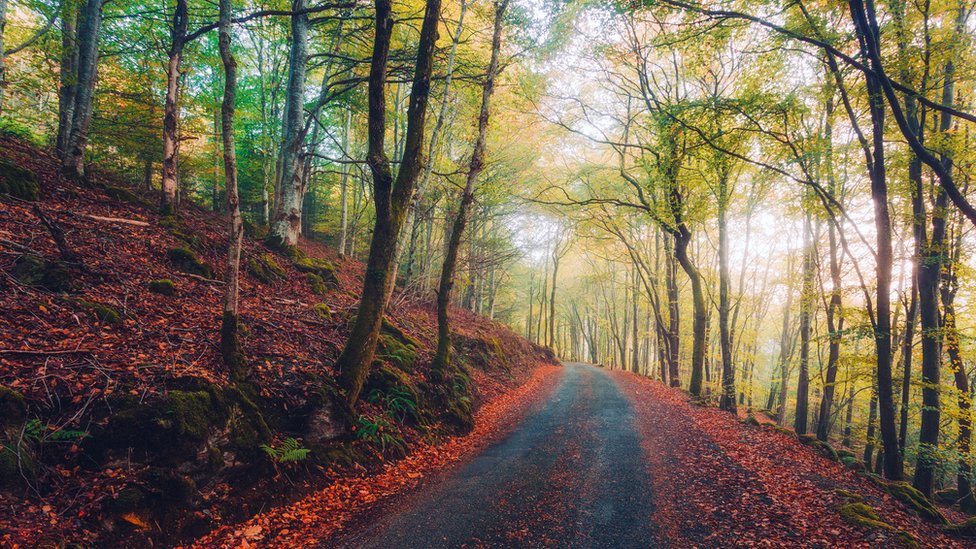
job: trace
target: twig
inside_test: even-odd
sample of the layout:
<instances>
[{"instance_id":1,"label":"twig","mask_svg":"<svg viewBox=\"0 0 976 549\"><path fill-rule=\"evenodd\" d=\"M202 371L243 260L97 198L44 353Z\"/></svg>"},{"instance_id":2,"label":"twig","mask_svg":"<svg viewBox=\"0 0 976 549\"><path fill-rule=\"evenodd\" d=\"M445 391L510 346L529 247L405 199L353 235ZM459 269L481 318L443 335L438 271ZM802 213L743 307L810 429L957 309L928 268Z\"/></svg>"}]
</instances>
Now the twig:
<instances>
[{"instance_id":1,"label":"twig","mask_svg":"<svg viewBox=\"0 0 976 549\"><path fill-rule=\"evenodd\" d=\"M20 354L46 356L47 355L55 355L81 353L93 353L92 349L77 348L77 349L38 350L24 349L0 349L0 354Z\"/></svg>"},{"instance_id":2,"label":"twig","mask_svg":"<svg viewBox=\"0 0 976 549\"><path fill-rule=\"evenodd\" d=\"M87 214L80 214L91 219L99 221L119 223L142 227L149 227L150 223L143 221L120 218L99 216Z\"/></svg>"}]
</instances>

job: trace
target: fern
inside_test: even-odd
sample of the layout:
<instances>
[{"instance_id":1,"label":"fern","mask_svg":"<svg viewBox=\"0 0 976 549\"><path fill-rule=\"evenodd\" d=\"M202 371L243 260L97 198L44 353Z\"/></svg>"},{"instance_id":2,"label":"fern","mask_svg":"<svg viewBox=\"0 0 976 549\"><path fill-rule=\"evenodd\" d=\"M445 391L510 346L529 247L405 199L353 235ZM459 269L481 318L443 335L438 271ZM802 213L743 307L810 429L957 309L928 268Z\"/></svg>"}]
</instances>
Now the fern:
<instances>
[{"instance_id":1,"label":"fern","mask_svg":"<svg viewBox=\"0 0 976 549\"><path fill-rule=\"evenodd\" d=\"M273 463L278 464L293 463L301 461L307 458L310 453L309 449L301 447L299 441L294 438L288 438L282 442L280 446L276 447L263 444L260 447Z\"/></svg>"},{"instance_id":2,"label":"fern","mask_svg":"<svg viewBox=\"0 0 976 549\"><path fill-rule=\"evenodd\" d=\"M406 454L406 443L395 431L394 426L381 416L375 416L361 415L357 420L357 429L356 433L358 438L367 442L373 446L378 448L381 454L385 454L389 451L393 451L402 456Z\"/></svg>"},{"instance_id":3,"label":"fern","mask_svg":"<svg viewBox=\"0 0 976 549\"><path fill-rule=\"evenodd\" d=\"M416 398L411 392L402 387L393 387L385 391L377 389L373 390L367 397L368 402L373 403L382 403L387 412L387 415L392 419L397 419L402 422L408 417L418 419Z\"/></svg>"}]
</instances>

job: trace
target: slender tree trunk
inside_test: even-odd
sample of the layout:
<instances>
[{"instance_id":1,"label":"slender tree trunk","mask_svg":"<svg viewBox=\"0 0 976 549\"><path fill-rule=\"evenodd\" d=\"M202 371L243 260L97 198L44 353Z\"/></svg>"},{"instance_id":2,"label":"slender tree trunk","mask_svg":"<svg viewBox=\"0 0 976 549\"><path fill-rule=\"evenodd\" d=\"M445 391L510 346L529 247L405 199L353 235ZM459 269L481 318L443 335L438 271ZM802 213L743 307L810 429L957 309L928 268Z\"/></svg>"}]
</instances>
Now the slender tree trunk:
<instances>
[{"instance_id":1,"label":"slender tree trunk","mask_svg":"<svg viewBox=\"0 0 976 549\"><path fill-rule=\"evenodd\" d=\"M177 0L171 24L171 43L168 56L167 73L167 88L164 105L162 174L160 200L160 209L165 214L175 212L177 196L177 169L179 104L178 106L180 65L187 33L188 21L188 9L186 0Z\"/></svg>"},{"instance_id":2,"label":"slender tree trunk","mask_svg":"<svg viewBox=\"0 0 976 549\"><path fill-rule=\"evenodd\" d=\"M409 105L406 142L397 177L393 178L389 160L384 151L386 124L386 76L393 22L391 0L375 0L375 35L368 87L368 131L369 141L367 161L373 174L375 221L358 312L349 337L337 362L340 383L350 407L355 406L373 358L388 296L396 245L422 164L422 151L424 130L435 44L437 40L441 0L427 0L418 46L418 52Z\"/></svg>"},{"instance_id":3,"label":"slender tree trunk","mask_svg":"<svg viewBox=\"0 0 976 549\"><path fill-rule=\"evenodd\" d=\"M70 133L77 92L78 64L77 30L78 14L77 3L73 0L64 0L61 6L62 35L61 39L62 43L59 78L60 83L59 96L59 110L58 127L55 146L56 156L63 160L67 147L68 138Z\"/></svg>"},{"instance_id":4,"label":"slender tree trunk","mask_svg":"<svg viewBox=\"0 0 976 549\"><path fill-rule=\"evenodd\" d=\"M691 234L683 222L678 227L675 237L675 257L690 280L693 300L693 340L690 383L689 390L693 396L701 396L703 392L703 373L705 357L706 333L706 307L701 276L688 254L688 247L691 241Z\"/></svg>"},{"instance_id":5,"label":"slender tree trunk","mask_svg":"<svg viewBox=\"0 0 976 549\"><path fill-rule=\"evenodd\" d=\"M719 337L721 350L722 372L722 388L720 400L720 408L736 414L735 385L735 369L732 358L732 337L730 329L730 278L727 210L728 204L728 177L724 175L719 182L718 213L719 243L719 276L720 280L719 299Z\"/></svg>"},{"instance_id":6,"label":"slender tree trunk","mask_svg":"<svg viewBox=\"0 0 976 549\"><path fill-rule=\"evenodd\" d=\"M449 308L455 273L458 251L470 208L473 201L478 178L484 167L485 150L490 113L490 104L498 68L502 36L503 16L509 0L502 0L495 3L495 18L490 61L482 90L482 97L478 120L478 132L469 164L467 178L453 226L445 259L442 266L439 288L437 294L438 342L435 356L432 362L431 370L442 377L450 365L450 344Z\"/></svg>"},{"instance_id":7,"label":"slender tree trunk","mask_svg":"<svg viewBox=\"0 0 976 549\"><path fill-rule=\"evenodd\" d=\"M804 246L803 275L800 304L800 345L799 372L797 388L797 400L794 429L798 435L806 434L808 426L809 398L809 370L811 327L815 304L814 285L816 262L812 219L808 212L804 221Z\"/></svg>"},{"instance_id":8,"label":"slender tree trunk","mask_svg":"<svg viewBox=\"0 0 976 549\"><path fill-rule=\"evenodd\" d=\"M669 356L668 360L670 387L680 387L680 377L679 364L680 350L679 346L680 340L680 308L677 278L677 261L674 254L673 242L669 235L664 237L666 252L665 272L666 276L666 285L669 308L669 323L667 335Z\"/></svg>"},{"instance_id":9,"label":"slender tree trunk","mask_svg":"<svg viewBox=\"0 0 976 549\"><path fill-rule=\"evenodd\" d=\"M340 227L340 236L338 246L339 257L344 257L347 243L348 234L348 195L349 165L344 163L342 166L342 172L340 180L340 208L341 212ZM344 152L348 155L350 151L349 150L351 127L352 111L351 107L346 107L343 141L342 144Z\"/></svg>"},{"instance_id":10,"label":"slender tree trunk","mask_svg":"<svg viewBox=\"0 0 976 549\"><path fill-rule=\"evenodd\" d=\"M268 237L273 244L281 246L296 246L301 232L302 202L305 194L303 173L302 150L305 139L305 123L304 96L308 51L308 13L300 13L306 9L306 0L292 0L291 47L289 58L289 75L286 90L282 127L282 136L276 173L274 211Z\"/></svg>"},{"instance_id":11,"label":"slender tree trunk","mask_svg":"<svg viewBox=\"0 0 976 549\"><path fill-rule=\"evenodd\" d=\"M239 338L239 269L242 245L243 229L237 191L237 171L234 130L234 116L236 93L236 62L231 50L231 22L232 0L219 0L219 48L225 74L225 85L221 111L221 123L225 177L226 201L228 220L228 249L221 335L221 346L224 362L230 371L232 379L243 380L248 376Z\"/></svg>"},{"instance_id":12,"label":"slender tree trunk","mask_svg":"<svg viewBox=\"0 0 976 549\"><path fill-rule=\"evenodd\" d=\"M959 433L956 442L959 455L957 478L958 497L960 506L964 512L971 514L976 510L976 498L973 491L973 464L972 447L973 401L969 378L961 355L959 331L956 326L956 315L954 300L957 288L954 263L947 270L947 274L941 287L941 293L944 309L945 348L949 359L949 366L954 376L955 385L958 392L957 396Z\"/></svg>"}]
</instances>

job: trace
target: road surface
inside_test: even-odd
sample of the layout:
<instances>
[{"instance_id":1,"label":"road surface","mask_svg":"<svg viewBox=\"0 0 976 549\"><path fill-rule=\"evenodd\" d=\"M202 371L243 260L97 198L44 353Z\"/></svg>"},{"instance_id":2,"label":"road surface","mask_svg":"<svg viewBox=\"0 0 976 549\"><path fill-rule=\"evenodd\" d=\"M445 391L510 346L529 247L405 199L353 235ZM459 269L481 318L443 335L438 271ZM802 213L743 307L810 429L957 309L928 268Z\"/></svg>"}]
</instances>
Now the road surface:
<instances>
[{"instance_id":1,"label":"road surface","mask_svg":"<svg viewBox=\"0 0 976 549\"><path fill-rule=\"evenodd\" d=\"M589 365L567 364L556 391L543 407L525 419L517 430L453 473L423 489L421 493L384 511L385 517L377 523L359 528L356 535L340 542L341 547L374 548L539 547L651 547L659 545L659 534L651 521L655 503L634 420L634 410L606 371Z\"/></svg>"}]
</instances>

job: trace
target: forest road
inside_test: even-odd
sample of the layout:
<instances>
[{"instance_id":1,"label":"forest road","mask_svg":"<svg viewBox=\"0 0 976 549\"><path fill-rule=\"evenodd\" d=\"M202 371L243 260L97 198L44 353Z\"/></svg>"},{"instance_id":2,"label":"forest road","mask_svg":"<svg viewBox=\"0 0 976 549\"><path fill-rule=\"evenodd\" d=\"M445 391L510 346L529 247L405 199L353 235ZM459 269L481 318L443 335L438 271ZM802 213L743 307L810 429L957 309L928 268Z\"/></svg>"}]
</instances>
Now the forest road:
<instances>
[{"instance_id":1,"label":"forest road","mask_svg":"<svg viewBox=\"0 0 976 549\"><path fill-rule=\"evenodd\" d=\"M354 536L329 546L371 548L542 547L629 548L661 546L658 528L651 522L654 500L631 405L607 372L594 366L568 363L552 396L540 409L526 418L516 430L457 470L396 504L375 523L362 525Z\"/></svg>"}]
</instances>

